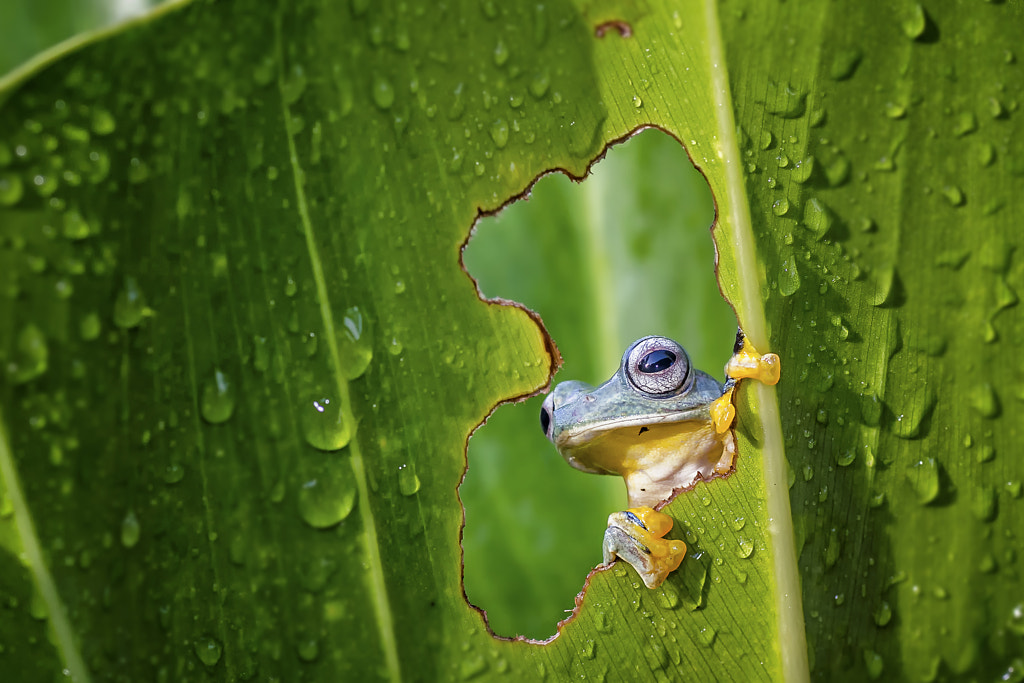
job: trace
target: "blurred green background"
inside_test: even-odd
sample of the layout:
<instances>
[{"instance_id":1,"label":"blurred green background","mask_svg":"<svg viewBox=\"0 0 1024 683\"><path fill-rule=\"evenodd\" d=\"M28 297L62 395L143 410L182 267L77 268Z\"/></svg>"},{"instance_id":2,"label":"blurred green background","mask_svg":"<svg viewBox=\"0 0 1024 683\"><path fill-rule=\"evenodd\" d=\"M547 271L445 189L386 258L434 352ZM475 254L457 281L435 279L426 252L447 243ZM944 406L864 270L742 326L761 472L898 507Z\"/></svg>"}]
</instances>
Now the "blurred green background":
<instances>
[{"instance_id":1,"label":"blurred green background","mask_svg":"<svg viewBox=\"0 0 1024 683\"><path fill-rule=\"evenodd\" d=\"M494 217L481 218L464 253L464 263L485 297L517 300L538 313L563 355L564 365L553 380L579 379L597 385L617 370L624 348L638 337L654 333L670 336L684 344L694 365L721 379L734 339L737 319L719 292L714 269L715 255L709 228L715 214L709 188L677 140L656 129L650 129L611 149L583 183L575 183L560 173L541 178L528 200L516 202ZM519 403L501 405L469 441L469 469L459 492L467 512L464 535L466 592L471 602L487 611L491 628L499 635L553 636L556 622L565 617L589 570L601 562L601 544L608 514L626 505L625 487L620 478L585 474L568 466L540 431L539 412L543 395ZM650 289L646 272L670 273L670 289ZM666 320L666 327L651 327L654 320ZM585 280L571 274L586 273Z\"/></svg>"},{"instance_id":2,"label":"blurred green background","mask_svg":"<svg viewBox=\"0 0 1024 683\"><path fill-rule=\"evenodd\" d=\"M101 28L138 15L159 4L160 0L3 0L0 4L0 75L5 74L27 61L40 52L77 34Z\"/></svg>"}]
</instances>

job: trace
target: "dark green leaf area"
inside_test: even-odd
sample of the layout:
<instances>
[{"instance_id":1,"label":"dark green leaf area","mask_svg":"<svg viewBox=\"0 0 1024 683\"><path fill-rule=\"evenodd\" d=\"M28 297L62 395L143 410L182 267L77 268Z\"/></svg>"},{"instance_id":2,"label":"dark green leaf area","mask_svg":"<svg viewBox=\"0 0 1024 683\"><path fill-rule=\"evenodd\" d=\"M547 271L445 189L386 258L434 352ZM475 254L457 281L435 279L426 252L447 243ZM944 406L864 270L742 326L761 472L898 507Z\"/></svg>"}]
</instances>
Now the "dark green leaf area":
<instances>
[{"instance_id":1,"label":"dark green leaf area","mask_svg":"<svg viewBox=\"0 0 1024 683\"><path fill-rule=\"evenodd\" d=\"M499 398L528 392L545 381L552 359L514 351L544 348L537 325L519 310L482 305L458 264L458 249L479 208L492 209L545 169L563 167L579 175L601 144L603 108L579 104L598 101L587 51L574 48L590 35L571 7L559 3L467 13L408 6L286 4L268 16L265 3L200 3L85 49L19 87L0 112L0 335L2 415L30 513L77 638L94 680L189 678L208 673L233 679L355 676L367 672L428 678L462 660L462 625L479 621L461 599L458 488L465 436Z\"/></svg>"},{"instance_id":2,"label":"dark green leaf area","mask_svg":"<svg viewBox=\"0 0 1024 683\"><path fill-rule=\"evenodd\" d=\"M910 23L894 15L884 22L867 6L814 19L798 10L771 13L754 3L746 16L725 13L734 93L748 92L747 71L757 67L769 75L764 106L737 96L754 226L768 273L765 292L774 348L782 355L784 381L779 384L808 633L814 676L828 680L970 678L995 679L1019 665L1021 596L1022 462L1017 454L1024 427L1013 415L1024 385L1017 345L1022 329L1016 298L1024 286L1019 219L1024 180L1009 93L1024 87L1013 38L1002 27L1021 24L1021 6L1010 4L979 8L931 7ZM806 113L790 116L781 109L795 97L806 102Z\"/></svg>"}]
</instances>

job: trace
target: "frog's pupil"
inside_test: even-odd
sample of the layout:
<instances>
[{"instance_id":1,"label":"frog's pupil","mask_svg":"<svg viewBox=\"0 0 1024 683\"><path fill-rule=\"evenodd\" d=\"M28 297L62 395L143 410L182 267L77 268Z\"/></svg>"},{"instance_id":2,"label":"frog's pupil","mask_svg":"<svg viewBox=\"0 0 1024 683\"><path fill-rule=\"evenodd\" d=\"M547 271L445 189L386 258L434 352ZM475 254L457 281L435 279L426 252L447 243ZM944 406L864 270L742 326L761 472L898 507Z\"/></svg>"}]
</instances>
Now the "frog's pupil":
<instances>
[{"instance_id":1,"label":"frog's pupil","mask_svg":"<svg viewBox=\"0 0 1024 683\"><path fill-rule=\"evenodd\" d=\"M661 372L669 368L676 360L676 355L669 350L660 349L647 354L638 365L638 371L648 374Z\"/></svg>"},{"instance_id":2,"label":"frog's pupil","mask_svg":"<svg viewBox=\"0 0 1024 683\"><path fill-rule=\"evenodd\" d=\"M543 433L547 435L550 422L550 417L546 409L542 408L540 414L540 421Z\"/></svg>"}]
</instances>

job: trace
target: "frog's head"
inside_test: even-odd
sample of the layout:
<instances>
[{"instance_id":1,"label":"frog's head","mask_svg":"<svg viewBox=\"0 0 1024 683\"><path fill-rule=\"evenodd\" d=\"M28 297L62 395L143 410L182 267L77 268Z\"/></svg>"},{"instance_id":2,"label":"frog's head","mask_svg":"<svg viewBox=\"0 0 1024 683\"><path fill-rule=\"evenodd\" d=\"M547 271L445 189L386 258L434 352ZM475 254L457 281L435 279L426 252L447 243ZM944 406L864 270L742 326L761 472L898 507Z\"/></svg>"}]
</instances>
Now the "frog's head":
<instances>
[{"instance_id":1,"label":"frog's head","mask_svg":"<svg viewBox=\"0 0 1024 683\"><path fill-rule=\"evenodd\" d=\"M710 422L709 404L723 395L723 386L710 376L691 367L689 359L681 345L667 337L647 336L635 342L625 351L619 368L609 380L596 388L578 380L559 383L543 402L540 418L542 429L568 463L580 470L597 473L623 473L621 458L648 439L662 439L666 427L684 422Z\"/></svg>"}]
</instances>

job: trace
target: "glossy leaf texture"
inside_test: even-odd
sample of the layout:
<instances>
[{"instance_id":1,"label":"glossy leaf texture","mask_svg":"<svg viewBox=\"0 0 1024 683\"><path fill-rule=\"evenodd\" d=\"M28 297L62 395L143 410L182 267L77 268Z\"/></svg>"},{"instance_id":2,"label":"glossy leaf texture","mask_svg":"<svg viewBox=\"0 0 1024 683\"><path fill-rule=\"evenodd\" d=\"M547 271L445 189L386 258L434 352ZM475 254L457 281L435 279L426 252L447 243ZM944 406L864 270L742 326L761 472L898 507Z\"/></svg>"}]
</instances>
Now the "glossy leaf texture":
<instances>
[{"instance_id":1,"label":"glossy leaf texture","mask_svg":"<svg viewBox=\"0 0 1024 683\"><path fill-rule=\"evenodd\" d=\"M1023 612L1018 552L1022 467L1015 453L1024 368L1013 348L1019 335L1021 142L1015 134L1021 78L1014 40L1021 5L843 6L568 3L379 6L359 0L349 3L194 3L72 53L0 94L0 348L3 370L0 435L4 671L48 679L66 666L76 680L227 678L558 679L577 676L762 680L800 677L805 626L813 675L825 679L999 677L1019 664ZM717 198L720 280L745 329L783 356L779 432L773 391L742 391L738 472L682 495L669 507L693 555L665 587L649 592L622 568L593 575L578 614L550 644L495 640L462 596L459 487L467 436L496 403L545 385L557 359L536 321L519 308L484 304L459 266L459 249L478 212L494 210L552 168L580 176L607 143L653 123L683 142ZM799 567L804 607L793 618L790 586ZM779 540L793 521L800 561Z\"/></svg>"}]
</instances>

